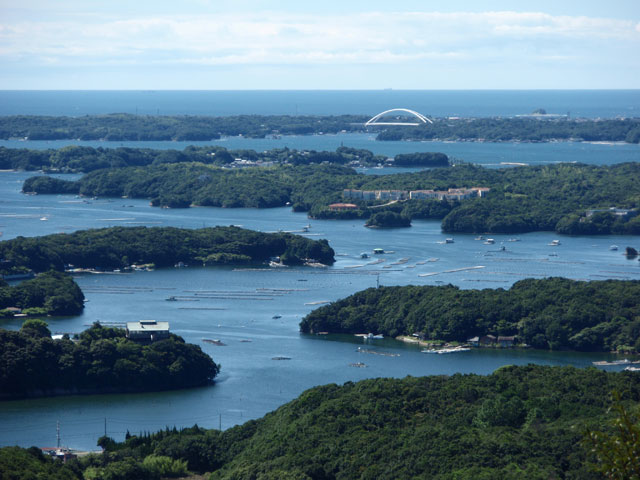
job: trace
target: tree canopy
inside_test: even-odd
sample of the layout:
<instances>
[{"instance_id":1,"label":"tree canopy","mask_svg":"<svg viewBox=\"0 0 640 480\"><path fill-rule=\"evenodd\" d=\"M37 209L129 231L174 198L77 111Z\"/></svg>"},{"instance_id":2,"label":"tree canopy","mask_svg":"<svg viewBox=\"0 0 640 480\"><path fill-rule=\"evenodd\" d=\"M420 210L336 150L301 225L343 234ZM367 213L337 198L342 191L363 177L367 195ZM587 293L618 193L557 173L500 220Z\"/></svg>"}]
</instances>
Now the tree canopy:
<instances>
[{"instance_id":1,"label":"tree canopy","mask_svg":"<svg viewBox=\"0 0 640 480\"><path fill-rule=\"evenodd\" d=\"M177 263L214 265L219 264L237 264L266 261L271 257L280 256L283 263L293 265L302 263L308 258L328 265L334 262L334 253L326 240L314 240L287 233L263 233L231 226L207 228L191 230L172 227L117 227L83 230L70 233L55 234L38 237L22 237L0 242L0 256L16 265L24 266L38 272L52 269L62 271L67 264L80 268L95 268L114 269L126 267L136 263L145 264L152 263L159 267L173 266Z\"/></svg>"},{"instance_id":2,"label":"tree canopy","mask_svg":"<svg viewBox=\"0 0 640 480\"><path fill-rule=\"evenodd\" d=\"M408 335L421 331L428 339L446 341L464 341L475 336L491 335L518 336L519 342L543 349L570 349L588 351L609 351L619 349L640 350L640 281L577 281L562 278L528 279L517 282L509 289L463 290L453 285L439 286L410 286L370 288L314 310L300 322L301 332L311 333L325 331L336 333L381 333L389 336Z\"/></svg>"},{"instance_id":3,"label":"tree canopy","mask_svg":"<svg viewBox=\"0 0 640 480\"><path fill-rule=\"evenodd\" d=\"M143 344L127 339L124 329L106 327L96 324L79 334L73 342L69 337L53 341L45 322L38 320L27 320L19 332L0 329L0 398L12 398L26 396L42 396L59 394L152 391L194 387L209 384L218 373L219 367L196 345L186 344L181 337L171 334L169 338L148 344Z\"/></svg>"}]
</instances>

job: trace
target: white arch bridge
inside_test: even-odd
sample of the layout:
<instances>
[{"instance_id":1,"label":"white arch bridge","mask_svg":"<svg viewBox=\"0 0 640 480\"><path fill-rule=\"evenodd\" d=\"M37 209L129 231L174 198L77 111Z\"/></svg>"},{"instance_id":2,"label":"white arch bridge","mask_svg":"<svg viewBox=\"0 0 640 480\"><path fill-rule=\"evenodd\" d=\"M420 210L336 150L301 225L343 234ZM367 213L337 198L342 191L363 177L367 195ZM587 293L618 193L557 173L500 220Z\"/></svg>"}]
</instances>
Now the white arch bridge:
<instances>
[{"instance_id":1,"label":"white arch bridge","mask_svg":"<svg viewBox=\"0 0 640 480\"><path fill-rule=\"evenodd\" d=\"M365 127L370 126L380 125L387 126L417 126L428 123L433 124L433 121L421 114L415 111L409 109L403 108L395 108L388 110L384 111L376 115L370 119L365 123ZM386 115L394 112L400 112L407 113L415 117L419 122L391 122L377 121Z\"/></svg>"}]
</instances>

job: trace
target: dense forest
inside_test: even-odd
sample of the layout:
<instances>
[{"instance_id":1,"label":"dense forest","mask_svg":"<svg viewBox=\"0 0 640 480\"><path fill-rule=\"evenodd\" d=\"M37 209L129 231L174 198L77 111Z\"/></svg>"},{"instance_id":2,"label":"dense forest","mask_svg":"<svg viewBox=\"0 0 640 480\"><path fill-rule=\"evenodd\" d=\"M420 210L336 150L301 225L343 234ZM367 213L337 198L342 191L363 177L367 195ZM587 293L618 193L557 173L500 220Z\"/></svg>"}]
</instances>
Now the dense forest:
<instances>
[{"instance_id":1,"label":"dense forest","mask_svg":"<svg viewBox=\"0 0 640 480\"><path fill-rule=\"evenodd\" d=\"M366 227L373 228L390 228L411 227L411 221L409 217L392 211L384 211L382 212L372 214L365 224Z\"/></svg>"},{"instance_id":2,"label":"dense forest","mask_svg":"<svg viewBox=\"0 0 640 480\"><path fill-rule=\"evenodd\" d=\"M410 140L455 140L500 142L519 141L534 142L561 141L612 141L634 143L640 143L640 118L624 119L598 119L594 120L580 119L571 120L565 118L551 119L538 116L534 118L478 118L436 119L433 124L416 127L390 127L379 133L376 139L385 141Z\"/></svg>"},{"instance_id":3,"label":"dense forest","mask_svg":"<svg viewBox=\"0 0 640 480\"><path fill-rule=\"evenodd\" d=\"M388 336L409 335L421 331L427 339L446 341L465 341L470 337L488 335L517 336L517 341L541 349L569 349L585 351L640 351L640 281L609 280L584 282L560 278L518 280L510 289L463 290L453 285L439 286L411 286L371 288L315 310L302 319L300 326L302 332L309 333L324 331L335 333L381 333Z\"/></svg>"},{"instance_id":4,"label":"dense forest","mask_svg":"<svg viewBox=\"0 0 640 480\"><path fill-rule=\"evenodd\" d=\"M246 115L220 117L204 116L160 116L121 114L94 115L78 117L31 116L21 115L0 117L0 138L25 138L31 140L46 140L69 139L119 141L206 141L226 136L242 136L256 138L262 138L270 134L298 135L362 131L364 122L369 119L362 115L320 116L296 116L276 115L272 116Z\"/></svg>"},{"instance_id":5,"label":"dense forest","mask_svg":"<svg viewBox=\"0 0 640 480\"><path fill-rule=\"evenodd\" d=\"M396 165L402 167L416 166L431 167L445 167L449 165L448 157L441 153L428 153L401 154L390 160L384 155L375 155L369 150L346 147L338 147L335 152L308 150L292 150L286 147L260 152L246 149L236 150L229 150L219 146L188 146L182 150L138 148L125 147L113 148L74 146L67 146L62 148L40 150L0 148L0 169L5 169L70 173L81 172L85 173L100 169L183 163L195 163L224 167L246 167L247 163L261 166L278 165L303 165L327 163L341 165L363 166Z\"/></svg>"},{"instance_id":6,"label":"dense forest","mask_svg":"<svg viewBox=\"0 0 640 480\"><path fill-rule=\"evenodd\" d=\"M156 206L186 207L192 204L207 206L260 208L290 205L297 211L307 211L313 218L368 218L379 209L371 209L371 203L352 200L361 208L346 212L334 212L327 207L331 203L343 201L342 192L345 188L372 190L395 189L409 190L488 187L492 190L484 197L450 203L431 200L411 200L390 205L386 209L413 219L441 219L444 232L477 233L520 233L534 231L555 231L566 234L640 234L640 162L607 166L567 164L494 169L465 164L410 173L378 176L359 174L350 168L338 165L322 165L280 166L229 170L193 163L166 164L94 171L73 182L45 176L31 177L24 182L23 191L41 193L71 193L94 196L150 198ZM614 207L631 210L625 216L609 210ZM590 209L604 210L588 216Z\"/></svg>"},{"instance_id":7,"label":"dense forest","mask_svg":"<svg viewBox=\"0 0 640 480\"><path fill-rule=\"evenodd\" d=\"M193 230L170 227L116 227L86 230L35 237L20 237L0 242L0 256L16 265L24 266L37 272L52 270L63 271L68 264L78 268L120 269L135 264L154 264L158 267L172 266L178 263L205 265L247 263L268 261L270 257L279 256L282 262L289 265L303 264L308 258L327 265L334 262L334 252L325 240L314 240L287 233L262 233L231 226L207 228Z\"/></svg>"},{"instance_id":8,"label":"dense forest","mask_svg":"<svg viewBox=\"0 0 640 480\"><path fill-rule=\"evenodd\" d=\"M171 334L169 338L144 345L126 338L124 329L104 327L97 324L79 334L73 341L67 337L54 341L46 324L43 320L32 319L25 321L19 332L0 329L0 398L55 395L60 394L154 391L193 387L210 384L220 369L197 345L186 344L181 337Z\"/></svg>"},{"instance_id":9,"label":"dense forest","mask_svg":"<svg viewBox=\"0 0 640 480\"><path fill-rule=\"evenodd\" d=\"M19 138L34 140L49 140L66 139L120 141L206 141L226 136L239 136L262 138L269 135L302 135L347 132L362 132L368 129L363 125L370 117L362 115L319 116L272 116L246 115L222 117L198 116L161 116L122 114L107 114L76 117L26 116L0 116L0 139ZM640 119L581 119L553 118L538 116L533 118L434 118L432 124L412 128L408 127L371 127L371 131L378 131L378 140L447 140L524 141L577 140L594 141L623 141L637 144L640 140Z\"/></svg>"},{"instance_id":10,"label":"dense forest","mask_svg":"<svg viewBox=\"0 0 640 480\"><path fill-rule=\"evenodd\" d=\"M98 442L106 448L104 453L57 465L49 478L126 480L133 478L148 480L186 475L187 471L198 473L212 472L210 479L310 480L315 479L426 479L451 480L472 478L476 480L553 479L594 480L604 478L598 473L616 461L619 474L610 478L629 478L640 447L639 439L629 439L624 453L600 461L586 440L590 431L600 431L614 439L640 427L637 409L640 398L640 377L632 372L612 373L597 370L528 365L503 367L489 376L465 375L375 379L316 387L301 394L298 398L263 417L222 432L196 427L130 435L121 444L104 437ZM26 450L9 447L0 450L0 468L12 473L12 479L35 478L27 475L53 470L51 464L34 449ZM632 424L619 429L612 426L619 418L608 409L613 404L609 392L621 392L620 404Z\"/></svg>"},{"instance_id":11,"label":"dense forest","mask_svg":"<svg viewBox=\"0 0 640 480\"><path fill-rule=\"evenodd\" d=\"M24 281L15 286L10 286L0 279L0 317L13 317L13 312L5 309L12 307L21 309L21 313L28 315L54 315L58 316L67 315L76 315L82 313L84 306L84 294L70 276L59 272L51 271L40 274L36 278Z\"/></svg>"}]
</instances>

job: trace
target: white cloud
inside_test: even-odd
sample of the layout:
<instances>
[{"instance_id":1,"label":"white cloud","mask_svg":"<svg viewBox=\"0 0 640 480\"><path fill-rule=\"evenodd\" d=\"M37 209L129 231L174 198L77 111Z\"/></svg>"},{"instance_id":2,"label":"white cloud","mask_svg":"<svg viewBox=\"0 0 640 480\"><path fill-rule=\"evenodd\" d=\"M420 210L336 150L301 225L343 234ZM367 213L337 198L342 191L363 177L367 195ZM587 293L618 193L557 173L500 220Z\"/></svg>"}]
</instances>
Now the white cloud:
<instances>
[{"instance_id":1,"label":"white cloud","mask_svg":"<svg viewBox=\"0 0 640 480\"><path fill-rule=\"evenodd\" d=\"M72 62L91 61L104 57L128 59L134 57L142 61L196 62L201 58L204 64L246 63L321 63L341 61L369 63L376 60L381 63L430 58L472 55L483 48L518 41L540 48L535 42L552 39L571 49L581 49L583 40L639 44L640 26L631 21L579 17L553 16L541 13L495 12L473 13L432 13L416 12L382 13L371 12L344 16L275 13L256 15L227 14L211 16L154 17L102 21L93 17L84 22L28 22L0 25L0 56L37 62L39 58L55 56ZM554 51L544 51L540 55L553 56Z\"/></svg>"}]
</instances>

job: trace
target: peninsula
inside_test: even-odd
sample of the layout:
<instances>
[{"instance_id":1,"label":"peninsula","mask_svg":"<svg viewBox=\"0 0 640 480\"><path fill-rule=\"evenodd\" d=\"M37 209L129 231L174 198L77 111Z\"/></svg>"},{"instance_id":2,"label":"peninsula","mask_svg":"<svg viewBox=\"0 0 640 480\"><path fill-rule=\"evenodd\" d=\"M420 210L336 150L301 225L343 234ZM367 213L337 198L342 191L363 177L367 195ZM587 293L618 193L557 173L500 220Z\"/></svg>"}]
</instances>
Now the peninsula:
<instances>
[{"instance_id":1,"label":"peninsula","mask_svg":"<svg viewBox=\"0 0 640 480\"><path fill-rule=\"evenodd\" d=\"M33 478L40 472L48 478L165 478L198 474L216 480L245 478L278 479L396 478L481 479L510 478L599 478L595 470L604 470L608 464L599 462L592 450L606 452L605 444L638 428L636 409L640 396L640 376L631 372L616 373L590 369L528 365L503 367L488 376L465 375L393 378L380 378L314 387L264 417L221 431L196 426L179 430L168 428L153 434L132 432L122 443L103 436L98 442L106 448L102 454L83 457L65 464L45 459L39 449L0 448L0 468L16 478ZM638 443L629 442L629 454L619 456L629 473L637 462ZM620 401L612 403L611 391L624 392ZM626 418L622 431L613 426L624 414Z\"/></svg>"},{"instance_id":2,"label":"peninsula","mask_svg":"<svg viewBox=\"0 0 640 480\"><path fill-rule=\"evenodd\" d=\"M194 387L210 384L219 371L219 366L196 345L186 344L181 337L168 333L168 337L148 343L128 339L124 329L104 327L98 323L71 339L67 337L54 340L44 320L26 320L19 332L0 329L0 363L3 367L0 372L0 399L71 394L155 391Z\"/></svg>"},{"instance_id":3,"label":"peninsula","mask_svg":"<svg viewBox=\"0 0 640 480\"><path fill-rule=\"evenodd\" d=\"M372 288L358 292L346 298L316 309L302 319L300 326L302 332L358 333L375 332L387 336L416 335L427 340L465 342L474 337L491 336L515 337L516 342L540 349L594 351L640 352L640 281L629 280L579 281L560 278L518 280L510 289L463 290L453 285L439 286L405 286Z\"/></svg>"}]
</instances>

